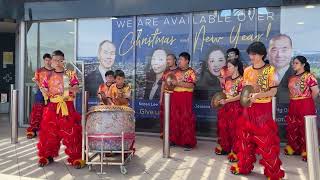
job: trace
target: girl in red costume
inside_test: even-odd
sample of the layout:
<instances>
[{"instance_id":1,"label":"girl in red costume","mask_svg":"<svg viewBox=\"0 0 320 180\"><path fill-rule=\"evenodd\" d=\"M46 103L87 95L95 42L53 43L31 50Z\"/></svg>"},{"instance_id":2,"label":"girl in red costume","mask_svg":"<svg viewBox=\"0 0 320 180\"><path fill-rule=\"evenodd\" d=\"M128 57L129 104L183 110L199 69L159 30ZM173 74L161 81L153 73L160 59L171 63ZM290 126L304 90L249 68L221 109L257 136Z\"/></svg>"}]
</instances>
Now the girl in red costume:
<instances>
[{"instance_id":1,"label":"girl in red costume","mask_svg":"<svg viewBox=\"0 0 320 180\"><path fill-rule=\"evenodd\" d=\"M236 137L236 131L238 126L237 121L238 117L242 114L242 107L240 104L240 93L242 89L243 80L242 75L243 77L243 65L241 61L237 58L235 59L231 59L227 61L228 72L232 75L226 78L223 84L223 90L227 97L228 98L219 102L224 105L224 113L218 113L218 121L217 125L218 129L218 146L215 150L216 154L224 154L228 153L228 158L231 163L237 161L237 157L235 153L237 148L235 147Z\"/></svg>"},{"instance_id":2,"label":"girl in red costume","mask_svg":"<svg viewBox=\"0 0 320 180\"><path fill-rule=\"evenodd\" d=\"M76 168L80 168L84 167L85 163L81 158L82 129L81 124L81 117L76 111L73 102L75 95L78 91L78 86L79 82L75 72L64 69L64 53L58 50L53 52L52 57L52 67L54 68L54 72L42 82L42 86L41 90L44 95L49 97L50 101L44 110L39 139L38 148L39 161L38 162L41 167L45 166L53 162L53 157L58 157L61 139L66 148L65 152L69 157L68 162Z\"/></svg>"},{"instance_id":3,"label":"girl in red costume","mask_svg":"<svg viewBox=\"0 0 320 180\"><path fill-rule=\"evenodd\" d=\"M286 127L288 143L284 150L285 150L285 154L290 155L296 154L297 155L301 155L303 161L307 161L305 130L304 116L309 115L316 115L316 111L314 99L318 97L319 91L318 84L316 78L310 71L310 66L307 60L304 56L296 56L293 61L293 70L295 71L295 75L292 75L289 79L288 84L290 100L289 109L288 115L286 116L287 128Z\"/></svg>"},{"instance_id":4,"label":"girl in red costume","mask_svg":"<svg viewBox=\"0 0 320 180\"><path fill-rule=\"evenodd\" d=\"M284 172L280 167L282 163L279 157L280 149L280 141L278 133L278 127L272 116L272 105L271 101L273 96L276 94L278 82L275 72L275 68L264 61L267 53L266 49L263 43L259 42L255 42L248 46L247 52L252 63L253 64L245 69L243 79L244 85L251 85L255 91L250 96L251 106L243 109L243 115L238 120L241 125L238 132L239 133L236 147L238 148L237 151L238 162L231 166L231 172L235 174L249 174L254 167L253 163L257 160L255 154L260 154L262 158L259 163L264 166L264 174L271 180L278 180L284 177Z\"/></svg>"}]
</instances>

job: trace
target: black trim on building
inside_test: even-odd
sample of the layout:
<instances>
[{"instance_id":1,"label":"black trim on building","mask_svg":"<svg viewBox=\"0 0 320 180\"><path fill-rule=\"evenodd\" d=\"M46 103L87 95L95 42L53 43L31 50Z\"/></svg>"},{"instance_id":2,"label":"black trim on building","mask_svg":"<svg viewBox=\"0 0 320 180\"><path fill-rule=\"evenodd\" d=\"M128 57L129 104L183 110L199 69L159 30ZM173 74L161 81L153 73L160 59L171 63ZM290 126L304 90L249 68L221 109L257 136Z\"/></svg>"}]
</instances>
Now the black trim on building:
<instances>
[{"instance_id":1,"label":"black trim on building","mask_svg":"<svg viewBox=\"0 0 320 180\"><path fill-rule=\"evenodd\" d=\"M313 4L320 3L320 0L0 0L0 18L16 19L18 20L23 19L27 21L34 20L51 20L58 19L81 18L107 17L116 16L129 16L134 15L155 14L178 13L203 11L240 8L261 7L298 5Z\"/></svg>"}]
</instances>

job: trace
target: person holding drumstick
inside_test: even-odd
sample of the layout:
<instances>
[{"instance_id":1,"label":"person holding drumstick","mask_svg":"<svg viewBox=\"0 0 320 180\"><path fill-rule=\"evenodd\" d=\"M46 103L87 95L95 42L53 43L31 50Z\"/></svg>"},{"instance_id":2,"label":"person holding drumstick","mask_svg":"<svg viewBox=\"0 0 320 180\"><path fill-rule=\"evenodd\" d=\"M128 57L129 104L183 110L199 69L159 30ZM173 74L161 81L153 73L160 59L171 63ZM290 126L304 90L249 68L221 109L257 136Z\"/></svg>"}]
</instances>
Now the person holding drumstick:
<instances>
[{"instance_id":1,"label":"person holding drumstick","mask_svg":"<svg viewBox=\"0 0 320 180\"><path fill-rule=\"evenodd\" d=\"M98 97L100 101L100 104L104 104L106 103L105 101L107 97L108 92L112 84L114 84L115 79L114 75L115 75L114 71L110 70L105 73L105 76L106 82L101 84L100 85L97 92ZM108 104L109 103L105 104L108 105Z\"/></svg>"},{"instance_id":2,"label":"person holding drumstick","mask_svg":"<svg viewBox=\"0 0 320 180\"><path fill-rule=\"evenodd\" d=\"M251 61L252 65L245 69L243 77L243 83L246 87L248 85L253 88L253 93L250 94L250 101L251 103L249 107L243 109L243 115L238 120L241 125L237 142L238 152L237 151L238 162L232 165L230 169L233 174L249 174L253 170L256 159L256 154L260 154L262 158L259 163L264 166L264 175L270 180L278 180L284 178L284 172L280 167L282 163L279 157L280 149L280 139L278 133L278 127L272 116L272 97L277 94L278 79L275 72L275 68L268 63L265 59L267 52L264 44L260 42L254 42L247 47L247 52Z\"/></svg>"},{"instance_id":3,"label":"person holding drumstick","mask_svg":"<svg viewBox=\"0 0 320 180\"><path fill-rule=\"evenodd\" d=\"M129 106L129 102L131 98L131 87L127 84L125 82L125 73L121 70L116 70L115 73L115 83L111 85L108 91L107 96L109 103L109 105L124 106Z\"/></svg>"}]
</instances>

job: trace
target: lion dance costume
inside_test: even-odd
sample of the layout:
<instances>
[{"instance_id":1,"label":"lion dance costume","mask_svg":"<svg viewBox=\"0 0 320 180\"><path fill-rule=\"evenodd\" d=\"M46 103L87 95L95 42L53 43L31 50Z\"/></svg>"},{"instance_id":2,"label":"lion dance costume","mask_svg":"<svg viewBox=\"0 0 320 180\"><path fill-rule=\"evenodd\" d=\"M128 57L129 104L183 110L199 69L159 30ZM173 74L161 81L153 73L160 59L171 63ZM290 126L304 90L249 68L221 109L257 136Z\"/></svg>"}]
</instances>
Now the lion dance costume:
<instances>
[{"instance_id":1,"label":"lion dance costume","mask_svg":"<svg viewBox=\"0 0 320 180\"><path fill-rule=\"evenodd\" d=\"M282 163L279 157L280 149L280 140L278 134L278 128L276 123L272 117L272 97L267 97L258 99L249 107L243 109L243 115L238 119L240 124L239 137L237 141L238 153L237 152L238 161L239 162L231 166L231 172L235 174L249 174L254 167L254 163L256 160L255 153L260 154L262 158L259 163L264 166L264 174L271 180L278 180L284 177L284 172L280 167ZM244 84L253 86L256 93L265 92L269 91L271 88L275 88L278 84L274 67L268 64L258 69L254 68L251 66L245 69L243 78Z\"/></svg>"},{"instance_id":2,"label":"lion dance costume","mask_svg":"<svg viewBox=\"0 0 320 180\"><path fill-rule=\"evenodd\" d=\"M47 101L47 97L44 97L41 92L40 90L40 86L39 82L43 82L44 78L50 76L52 72L52 70L49 70L44 67L43 67L36 70L35 75L33 79L33 81L37 84L38 88L38 89L35 95L35 100L29 117L30 121L30 127L27 128L26 132L27 138L31 139L32 138L36 137L36 132L39 131L40 127L40 123L41 123L44 106L46 105Z\"/></svg>"},{"instance_id":3,"label":"lion dance costume","mask_svg":"<svg viewBox=\"0 0 320 180\"><path fill-rule=\"evenodd\" d=\"M170 142L180 146L184 146L190 148L195 147L197 143L196 136L196 128L195 126L196 120L195 116L193 112L193 88L188 88L176 86L173 93L172 92L170 103L171 101L170 114ZM196 78L195 71L191 68L184 70L180 69L175 72L176 77L179 82L194 83L196 82Z\"/></svg>"},{"instance_id":4,"label":"lion dance costume","mask_svg":"<svg viewBox=\"0 0 320 180\"><path fill-rule=\"evenodd\" d=\"M44 166L53 161L53 158L58 156L60 145L60 140L66 147L65 153L69 156L67 161L76 168L80 168L84 166L85 162L81 160L82 129L81 124L81 116L76 112L73 101L75 95L68 89L80 83L74 71L67 70L63 72L54 72L42 82L43 87L47 89L47 93L50 101L44 109L39 141L38 145L39 165Z\"/></svg>"},{"instance_id":5,"label":"lion dance costume","mask_svg":"<svg viewBox=\"0 0 320 180\"><path fill-rule=\"evenodd\" d=\"M306 145L305 132L305 127L304 116L309 115L316 115L316 110L314 101L312 98L312 92L310 88L318 85L317 81L314 75L308 72L305 72L299 75L294 75L289 78L289 85L288 83L290 100L289 109L288 115L286 116L287 128L286 127L287 132L286 137L287 135L288 143L284 150L287 155L293 155L293 154L302 156L302 160L307 161Z\"/></svg>"},{"instance_id":6,"label":"lion dance costume","mask_svg":"<svg viewBox=\"0 0 320 180\"><path fill-rule=\"evenodd\" d=\"M233 162L237 161L237 157L235 153L237 152L237 148L235 143L237 139L237 134L236 132L239 126L238 123L238 119L242 113L242 107L239 100L227 103L218 111L217 131L218 139L218 146L215 150L216 154L227 154L228 152L228 157L229 161ZM232 98L237 96L241 93L243 82L243 77L239 76L233 80L231 77L226 78L225 82L223 84L223 89L227 97L227 99Z\"/></svg>"},{"instance_id":7,"label":"lion dance costume","mask_svg":"<svg viewBox=\"0 0 320 180\"><path fill-rule=\"evenodd\" d=\"M164 99L162 99L162 101L160 105L160 138L164 137L163 136L164 120ZM169 74L175 74L175 73L177 69L178 68L171 69L169 68L165 71L164 72L162 76L162 79L161 79L163 83L166 81ZM168 87L165 86L164 88L164 92L162 93L171 93L173 92L169 90Z\"/></svg>"}]
</instances>

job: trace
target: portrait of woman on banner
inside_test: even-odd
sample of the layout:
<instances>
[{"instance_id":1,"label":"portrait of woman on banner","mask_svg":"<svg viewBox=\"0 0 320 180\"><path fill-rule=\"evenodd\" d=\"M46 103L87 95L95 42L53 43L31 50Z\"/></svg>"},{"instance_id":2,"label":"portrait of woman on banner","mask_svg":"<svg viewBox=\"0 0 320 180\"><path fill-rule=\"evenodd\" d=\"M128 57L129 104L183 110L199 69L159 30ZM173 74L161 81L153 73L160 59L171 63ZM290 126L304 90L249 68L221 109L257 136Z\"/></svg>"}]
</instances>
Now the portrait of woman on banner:
<instances>
[{"instance_id":1,"label":"portrait of woman on banner","mask_svg":"<svg viewBox=\"0 0 320 180\"><path fill-rule=\"evenodd\" d=\"M226 66L226 58L224 52L226 52L222 48L218 46L214 46L209 50L204 61L202 61L202 64L200 76L195 89L194 95L197 100L207 100L211 99L214 93L221 90L220 81L219 79L221 75L220 73L222 68Z\"/></svg>"},{"instance_id":2,"label":"portrait of woman on banner","mask_svg":"<svg viewBox=\"0 0 320 180\"><path fill-rule=\"evenodd\" d=\"M153 51L149 65L147 67L146 72L146 83L145 88L144 99L150 99L148 100L156 99L160 99L160 94L162 81L161 80L164 70L165 72L166 66L166 60L167 54L168 54L166 50L159 48Z\"/></svg>"}]
</instances>

